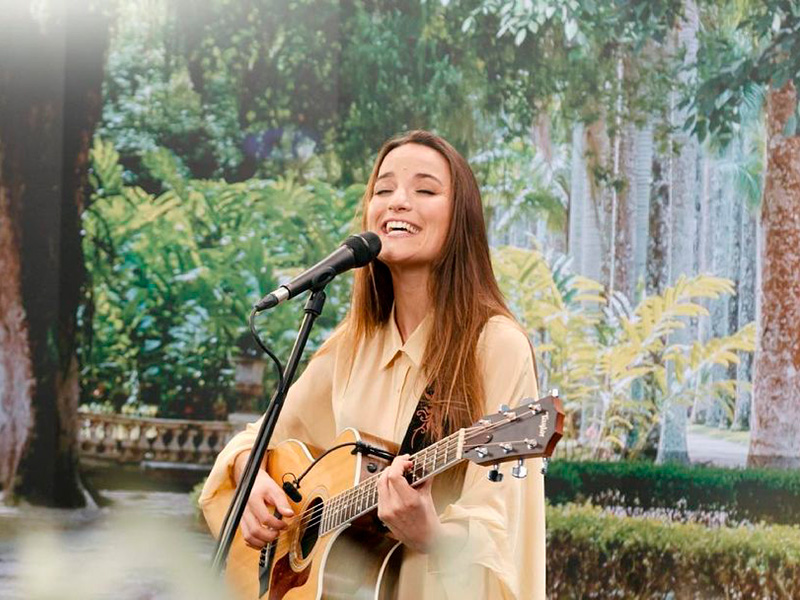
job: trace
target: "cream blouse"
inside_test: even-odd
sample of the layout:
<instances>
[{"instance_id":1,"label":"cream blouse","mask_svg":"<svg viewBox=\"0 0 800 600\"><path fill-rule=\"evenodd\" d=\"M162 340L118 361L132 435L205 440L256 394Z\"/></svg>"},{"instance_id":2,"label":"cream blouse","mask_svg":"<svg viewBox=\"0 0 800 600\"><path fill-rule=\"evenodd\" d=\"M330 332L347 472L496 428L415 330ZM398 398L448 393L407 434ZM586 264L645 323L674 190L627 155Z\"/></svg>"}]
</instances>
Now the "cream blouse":
<instances>
[{"instance_id":1,"label":"cream blouse","mask_svg":"<svg viewBox=\"0 0 800 600\"><path fill-rule=\"evenodd\" d=\"M488 481L486 468L469 463L460 489L445 489L446 482L434 481L433 496L442 522L462 522L468 531L467 540L456 556L435 556L406 551L400 575L400 600L435 599L537 599L545 599L545 522L543 478L540 459L530 459L527 479L511 478L507 464L502 482ZM426 385L422 360L432 321L430 314L403 344L393 316L383 328L359 347L352 362L334 338L320 350L290 390L270 445L293 437L321 449L331 446L336 436L349 426L400 445ZM514 407L521 399L538 397L532 353L527 337L517 324L504 316L490 318L481 335L477 350L487 396L486 413L496 412L503 403ZM238 454L251 450L260 421L234 437L218 456L199 500L214 535L221 529L220 515L224 515L234 493L233 465Z\"/></svg>"}]
</instances>

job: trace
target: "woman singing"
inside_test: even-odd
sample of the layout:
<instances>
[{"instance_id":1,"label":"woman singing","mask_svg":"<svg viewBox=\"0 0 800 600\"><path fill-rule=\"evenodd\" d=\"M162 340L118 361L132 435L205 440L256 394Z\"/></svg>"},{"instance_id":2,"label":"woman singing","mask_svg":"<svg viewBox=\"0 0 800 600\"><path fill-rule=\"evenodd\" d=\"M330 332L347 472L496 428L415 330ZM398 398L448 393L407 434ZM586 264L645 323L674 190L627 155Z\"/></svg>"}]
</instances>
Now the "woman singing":
<instances>
[{"instance_id":1,"label":"woman singing","mask_svg":"<svg viewBox=\"0 0 800 600\"><path fill-rule=\"evenodd\" d=\"M424 131L414 131L385 143L378 156L363 201L363 227L378 234L383 244L379 259L356 273L350 311L344 322L311 360L306 370L292 387L274 433L272 445L293 437L317 448L329 448L342 429L351 427L397 444L410 454L505 405L514 406L523 398L538 396L533 355L527 336L509 312L493 275L478 184L465 159L444 139ZM378 517L405 546L399 580L399 599L545 599L545 537L543 480L538 459L531 461L527 479L504 478L500 483L487 480L486 469L471 463L464 469L446 472L413 489L403 475L410 464L407 453L397 457L378 479ZM259 549L275 538L294 514L281 488L262 468L255 483L240 525L246 544ZM221 452L199 500L213 531L218 531L258 429L252 424ZM271 516L276 506L286 520Z\"/></svg>"}]
</instances>

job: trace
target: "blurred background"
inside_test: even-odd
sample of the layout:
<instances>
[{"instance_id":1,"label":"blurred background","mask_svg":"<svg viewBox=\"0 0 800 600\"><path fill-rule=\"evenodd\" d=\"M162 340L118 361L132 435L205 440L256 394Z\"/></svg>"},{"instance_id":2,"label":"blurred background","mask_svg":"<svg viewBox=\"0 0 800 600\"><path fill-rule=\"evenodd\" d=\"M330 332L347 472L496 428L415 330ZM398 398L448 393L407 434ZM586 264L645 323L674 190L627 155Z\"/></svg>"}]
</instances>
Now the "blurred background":
<instances>
[{"instance_id":1,"label":"blurred background","mask_svg":"<svg viewBox=\"0 0 800 600\"><path fill-rule=\"evenodd\" d=\"M263 410L276 378L250 338L245 319L253 302L328 253L359 226L355 215L375 154L385 139L411 128L430 129L445 137L467 157L481 185L496 275L537 350L541 390L558 388L568 414L548 479L548 587L553 598L800 598L800 142L796 85L800 82L800 6L793 0L610 0L112 0L100 1L3 0L0 5L0 479L0 597L50 598L82 570L104 563L107 545L119 546L119 560L156 575L139 579L123 569L78 589L76 597L201 597L186 572L204 572L212 544L196 514L192 493L231 434ZM280 357L287 357L303 312L297 302L283 305L258 322L263 336ZM337 277L307 351L307 359L346 313L352 276ZM187 551L186 561L163 557L137 563L142 541L170 545L145 525L164 521ZM59 563L59 546L84 556L74 565Z\"/></svg>"}]
</instances>

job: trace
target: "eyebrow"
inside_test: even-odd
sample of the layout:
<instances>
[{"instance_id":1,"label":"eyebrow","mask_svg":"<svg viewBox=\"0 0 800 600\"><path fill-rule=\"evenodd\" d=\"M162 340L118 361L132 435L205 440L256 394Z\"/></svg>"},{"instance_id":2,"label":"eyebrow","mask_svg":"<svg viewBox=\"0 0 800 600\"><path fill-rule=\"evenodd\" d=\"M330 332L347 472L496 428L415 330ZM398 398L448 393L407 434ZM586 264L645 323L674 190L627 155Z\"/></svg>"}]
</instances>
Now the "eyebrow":
<instances>
[{"instance_id":1,"label":"eyebrow","mask_svg":"<svg viewBox=\"0 0 800 600\"><path fill-rule=\"evenodd\" d=\"M445 185L437 177L431 174L425 173L417 173L412 177L415 179L431 179L435 181L441 185ZM392 172L388 172L379 176L376 180L377 181L390 177L394 177L395 174Z\"/></svg>"}]
</instances>

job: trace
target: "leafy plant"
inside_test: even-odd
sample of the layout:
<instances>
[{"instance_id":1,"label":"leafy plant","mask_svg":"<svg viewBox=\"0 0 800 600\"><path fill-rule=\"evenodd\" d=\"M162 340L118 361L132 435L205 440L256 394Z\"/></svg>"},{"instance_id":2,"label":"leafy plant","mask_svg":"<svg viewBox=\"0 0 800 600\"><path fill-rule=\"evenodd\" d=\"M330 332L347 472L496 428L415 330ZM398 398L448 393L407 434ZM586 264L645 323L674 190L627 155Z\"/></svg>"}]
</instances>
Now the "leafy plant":
<instances>
[{"instance_id":1,"label":"leafy plant","mask_svg":"<svg viewBox=\"0 0 800 600\"><path fill-rule=\"evenodd\" d=\"M725 520L789 524L800 524L800 472L789 470L756 468L748 469L729 469L716 467L688 466L671 463L659 465L642 461L572 461L558 460L552 462L548 470L545 486L548 500L554 504L589 501L595 506L624 507L645 511L660 509L674 511L681 519L688 518L698 511L723 512Z\"/></svg>"},{"instance_id":2,"label":"leafy plant","mask_svg":"<svg viewBox=\"0 0 800 600\"><path fill-rule=\"evenodd\" d=\"M119 157L112 145L97 138L92 151L94 198L84 217L84 248L91 285L89 302L82 314L83 327L91 331L90 342L81 351L84 400L110 399L117 408L129 400L159 405L162 416L212 417L214 404L234 402L233 359L238 353L250 307L256 300L301 269L318 261L351 231L356 206L364 188L358 185L339 191L317 181L302 186L289 177L277 180L252 180L234 184L186 179L172 154L162 149L144 155L151 176L162 182L165 191L157 196L122 183ZM287 353L300 317L296 302L271 312L263 324L265 338L271 341L279 355ZM349 280L343 276L328 286L329 300L311 341L312 350L342 317L347 305Z\"/></svg>"},{"instance_id":3,"label":"leafy plant","mask_svg":"<svg viewBox=\"0 0 800 600\"><path fill-rule=\"evenodd\" d=\"M579 415L579 408L588 403L596 408L582 428L596 455L605 454L641 455L646 447L649 434L658 425L662 406L667 402L690 404L697 394L731 397L734 392L735 380L709 381L706 376L714 365L726 366L739 361L737 353L754 351L755 329L753 323L730 336L684 345L670 342L670 335L687 326L687 319L709 314L699 299L717 300L721 294L733 292L731 281L704 275L681 279L662 294L647 297L631 310L625 297L617 293L610 301L602 295L602 286L596 282L567 273L563 261L550 266L540 251L502 247L495 255L496 270L509 299L529 331L534 331L543 370L542 378L548 387L557 387L568 401L567 437L575 439L578 435L579 418L587 418L587 414ZM676 375L673 386L668 385L667 369L673 369Z\"/></svg>"},{"instance_id":4,"label":"leafy plant","mask_svg":"<svg viewBox=\"0 0 800 600\"><path fill-rule=\"evenodd\" d=\"M712 528L693 523L668 523L655 519L620 517L594 507L569 505L562 507L549 507L547 511L548 583L551 593L556 597L604 598L611 595L628 598L791 598L800 595L800 532L796 526L751 526Z\"/></svg>"}]
</instances>

